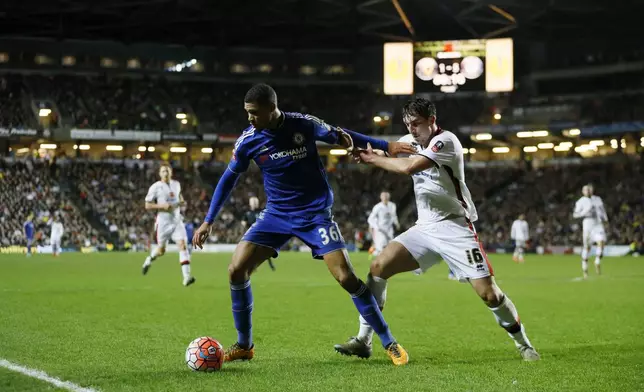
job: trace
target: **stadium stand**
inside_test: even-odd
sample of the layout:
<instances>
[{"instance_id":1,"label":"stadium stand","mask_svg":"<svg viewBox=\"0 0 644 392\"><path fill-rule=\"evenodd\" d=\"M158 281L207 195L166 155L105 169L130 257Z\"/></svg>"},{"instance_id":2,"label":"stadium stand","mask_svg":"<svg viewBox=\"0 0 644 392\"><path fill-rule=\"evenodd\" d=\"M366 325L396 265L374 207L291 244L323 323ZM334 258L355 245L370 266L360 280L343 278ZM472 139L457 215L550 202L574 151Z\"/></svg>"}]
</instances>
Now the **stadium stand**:
<instances>
[{"instance_id":1,"label":"stadium stand","mask_svg":"<svg viewBox=\"0 0 644 392\"><path fill-rule=\"evenodd\" d=\"M71 160L52 166L45 162L28 160L24 162L3 163L0 183L2 214L0 229L0 240L4 245L24 243L20 228L29 213L34 213L43 244L47 239L46 224L51 214L62 214L65 228L72 233L67 239L69 245L81 245L87 242L109 241L121 247L127 242L144 248L154 237L154 215L144 209L144 198L156 175L157 167L143 164L127 165L108 161L90 162L83 160ZM469 168L466 173L470 188L479 210L480 221L477 225L482 242L490 249L510 247L509 227L519 213L525 213L531 226L532 246L575 245L581 243L579 222L571 219L571 212L583 184L593 182L606 205L611 222L607 241L612 244L627 244L641 242L644 231L644 187L641 166L632 161L610 162L595 162L591 160L577 164L562 166L551 166L530 170L508 167ZM329 175L335 190L337 203L334 212L347 242L352 242L356 232L367 233L366 218L382 189L391 189L394 201L398 202L403 228L413 225L415 213L404 214L414 204L410 180L374 169L360 170L341 166ZM242 178L215 226L211 243L236 243L245 229L240 222L251 196L259 197L262 205L265 201L260 172L252 169ZM225 166L221 162L201 166L194 172L177 170L174 177L182 183L188 205L184 213L186 220L199 222L208 208L212 187ZM72 189L63 191L56 180L61 178L61 171Z\"/></svg>"},{"instance_id":2,"label":"stadium stand","mask_svg":"<svg viewBox=\"0 0 644 392\"><path fill-rule=\"evenodd\" d=\"M136 78L104 74L43 74L4 73L0 77L0 128L38 128L38 104L55 109L48 128L113 129L235 134L248 125L240 101L249 84L175 79L145 75ZM578 223L570 220L570 211L583 183L595 182L611 217L609 244L626 244L642 242L641 169L635 157L631 162L584 160L564 168L555 164L531 170L530 163L519 160L494 163L473 162L466 170L467 182L479 210L480 222L477 226L487 249L510 247L508 232L513 219L520 213L526 213L533 232L533 246L574 245L580 242ZM118 246L147 247L154 238L154 215L144 210L143 201L147 188L156 178L156 167L143 164L125 166L104 155L102 160L67 159L52 167L66 167L52 171L44 170L47 164L32 160L22 163L3 163L2 227L0 241L4 244L22 243L17 232L32 207L18 200L17 192L25 192L38 200L39 227L45 234L46 214L64 210L64 224L73 230L67 244L114 242ZM504 98L475 95L436 101L440 125L458 133L460 126L520 123L524 121L573 121L594 124L641 120L644 116L644 94L642 90L624 89L616 82L616 90L606 94L590 93L544 95L536 98L519 91ZM405 133L400 111L403 99L384 96L374 88L364 85L287 85L277 85L281 108L288 111L311 112L329 122L367 133L399 135ZM397 203L402 226L409 227L415 219L414 199L409 179L372 169L341 163L328 174L337 198L335 213L345 240L367 234L366 217L383 189L392 190L392 200ZM265 201L260 172L251 169L241 180L214 227L213 242L232 243L237 242L245 229L240 223L250 196L258 196L262 205ZM177 170L175 175L182 183L188 206L184 213L187 220L200 222L208 206L213 187L225 166L224 161L199 162L196 170ZM180 111L194 113L194 120L180 129L174 115ZM465 147L481 147L466 134L459 134ZM385 112L390 119L376 125L372 116ZM21 173L31 175L39 181L32 183L18 179ZM492 124L492 113L503 113L503 119ZM8 214L16 205L20 212L17 216ZM580 158L572 149L568 156ZM611 189L622 189L617 196Z\"/></svg>"},{"instance_id":3,"label":"stadium stand","mask_svg":"<svg viewBox=\"0 0 644 392\"><path fill-rule=\"evenodd\" d=\"M579 220L570 219L575 202L581 195L582 186L589 183L595 183L596 192L604 201L610 221L607 235L609 244L628 244L642 241L644 212L643 206L644 185L641 181L642 175L642 166L637 162L625 158L617 162L584 162L580 164L545 167L526 172L479 208L481 221L478 226L482 233L481 238L487 247L507 247L510 242L510 228L513 221L521 213L526 214L526 220L530 222L533 246L576 245L581 244L581 229Z\"/></svg>"},{"instance_id":4,"label":"stadium stand","mask_svg":"<svg viewBox=\"0 0 644 392\"><path fill-rule=\"evenodd\" d=\"M172 81L162 77L133 79L121 77L65 75L5 74L0 77L0 120L5 128L36 127L37 114L30 110L28 101L51 103L55 110L51 127L71 126L76 128L177 131L178 125L173 116L180 111L193 112L197 117L180 130L189 132L234 134L248 126L240 101L250 84L226 84L210 82L186 82ZM380 134L401 134L405 132L399 110L404 100L385 97L371 87L346 85L278 86L282 110L314 113L329 122L364 132ZM510 97L511 104L532 107L569 104L573 107L574 116L566 119L602 123L639 120L644 117L644 90L617 90L607 96L589 93L572 96L543 96L539 105L531 105L521 97L519 92ZM498 105L497 99L475 96L456 99L441 99L436 101L440 122L445 129L456 130L459 126L489 124L493 111ZM391 120L379 124L373 123L372 118L381 110L391 114ZM512 121L511 111L505 111L503 122Z\"/></svg>"},{"instance_id":5,"label":"stadium stand","mask_svg":"<svg viewBox=\"0 0 644 392\"><path fill-rule=\"evenodd\" d=\"M0 243L5 246L10 245L24 245L26 241L21 227L31 214L37 231L36 236L37 244L47 244L50 232L48 226L53 215L61 216L66 233L63 239L63 246L79 248L83 246L96 245L102 241L97 230L92 227L77 208L69 191L57 181L60 168L54 163L43 161L28 159L22 162L12 162L0 159Z\"/></svg>"}]
</instances>

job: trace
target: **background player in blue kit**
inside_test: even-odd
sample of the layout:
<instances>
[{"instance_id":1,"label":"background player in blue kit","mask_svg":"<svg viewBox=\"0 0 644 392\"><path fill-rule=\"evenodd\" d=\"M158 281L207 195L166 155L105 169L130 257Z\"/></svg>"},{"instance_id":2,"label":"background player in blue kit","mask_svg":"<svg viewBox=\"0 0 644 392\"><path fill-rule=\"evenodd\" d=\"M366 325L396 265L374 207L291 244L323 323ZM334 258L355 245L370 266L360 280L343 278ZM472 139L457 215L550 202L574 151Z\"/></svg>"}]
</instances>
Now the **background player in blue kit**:
<instances>
[{"instance_id":1,"label":"background player in blue kit","mask_svg":"<svg viewBox=\"0 0 644 392\"><path fill-rule=\"evenodd\" d=\"M378 335L389 357L396 366L408 363L408 354L394 339L370 290L353 272L340 231L332 218L333 193L328 182L324 166L319 157L316 145L318 140L352 149L354 144L364 147L369 143L391 154L416 153L412 146L404 143L390 143L329 125L315 117L298 113L286 113L278 110L276 92L269 85L261 84L253 87L245 94L244 105L251 126L244 131L235 143L231 162L217 184L205 222L194 233L193 245L200 248L209 235L214 221L222 206L228 198L241 173L247 170L252 159L263 173L267 204L255 223L245 234L234 252L229 268L229 275L234 323L238 333L238 341L226 350L225 361L250 360L254 355L251 314L254 305L249 276L262 262L277 255L280 248L295 235L310 247L314 258L323 259L332 275L351 296L357 309Z\"/></svg>"},{"instance_id":2,"label":"background player in blue kit","mask_svg":"<svg viewBox=\"0 0 644 392\"><path fill-rule=\"evenodd\" d=\"M187 238L190 239L193 237L195 224L190 220L189 220L185 223L185 227ZM187 249L189 253L191 253L193 248L189 246L187 246Z\"/></svg>"},{"instance_id":3,"label":"background player in blue kit","mask_svg":"<svg viewBox=\"0 0 644 392\"><path fill-rule=\"evenodd\" d=\"M32 255L31 250L35 234L35 227L33 221L33 214L30 214L25 222L23 227L26 240L26 244L27 250L26 256L29 257Z\"/></svg>"}]
</instances>

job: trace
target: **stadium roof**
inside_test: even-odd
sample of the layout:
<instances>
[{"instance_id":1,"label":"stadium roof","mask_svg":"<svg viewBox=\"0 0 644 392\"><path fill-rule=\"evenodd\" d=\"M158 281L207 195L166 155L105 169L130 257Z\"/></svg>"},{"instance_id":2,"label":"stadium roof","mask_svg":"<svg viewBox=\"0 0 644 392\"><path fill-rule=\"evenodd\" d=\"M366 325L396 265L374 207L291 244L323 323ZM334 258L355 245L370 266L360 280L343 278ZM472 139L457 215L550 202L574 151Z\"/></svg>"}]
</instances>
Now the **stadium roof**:
<instances>
[{"instance_id":1,"label":"stadium roof","mask_svg":"<svg viewBox=\"0 0 644 392\"><path fill-rule=\"evenodd\" d=\"M378 44L386 41L415 39L420 40L463 39L490 36L510 36L526 40L587 41L635 41L641 38L641 23L638 19L644 14L644 6L633 1L581 0L266 0L245 1L233 0L63 0L48 2L36 0L0 1L0 37L47 37L59 39L114 40L127 43L152 42L213 46L262 46L295 48L348 47Z\"/></svg>"}]
</instances>

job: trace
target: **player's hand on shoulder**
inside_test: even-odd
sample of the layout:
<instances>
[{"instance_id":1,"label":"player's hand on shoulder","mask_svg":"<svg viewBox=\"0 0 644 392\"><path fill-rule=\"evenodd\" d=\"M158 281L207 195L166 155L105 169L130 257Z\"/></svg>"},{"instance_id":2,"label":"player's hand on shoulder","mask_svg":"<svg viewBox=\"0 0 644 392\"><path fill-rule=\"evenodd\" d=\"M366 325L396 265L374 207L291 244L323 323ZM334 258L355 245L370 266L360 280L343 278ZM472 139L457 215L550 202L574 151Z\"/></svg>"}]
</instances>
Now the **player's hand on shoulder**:
<instances>
[{"instance_id":1,"label":"player's hand on shoulder","mask_svg":"<svg viewBox=\"0 0 644 392\"><path fill-rule=\"evenodd\" d=\"M416 150L411 144L402 142L388 142L388 152L390 156L395 156L399 154L406 154L410 155L418 153Z\"/></svg>"},{"instance_id":2,"label":"player's hand on shoulder","mask_svg":"<svg viewBox=\"0 0 644 392\"><path fill-rule=\"evenodd\" d=\"M212 225L206 222L204 222L194 233L192 240L193 247L203 249L203 245L211 233Z\"/></svg>"}]
</instances>

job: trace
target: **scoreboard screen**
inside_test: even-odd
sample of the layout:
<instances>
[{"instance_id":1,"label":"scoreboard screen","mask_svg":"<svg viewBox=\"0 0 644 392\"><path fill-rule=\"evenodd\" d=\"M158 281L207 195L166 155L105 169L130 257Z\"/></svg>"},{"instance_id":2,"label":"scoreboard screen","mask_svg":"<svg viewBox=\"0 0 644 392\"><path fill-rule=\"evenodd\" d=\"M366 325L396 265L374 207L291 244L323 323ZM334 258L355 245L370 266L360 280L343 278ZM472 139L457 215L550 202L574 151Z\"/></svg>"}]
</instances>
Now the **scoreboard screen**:
<instances>
[{"instance_id":1,"label":"scoreboard screen","mask_svg":"<svg viewBox=\"0 0 644 392\"><path fill-rule=\"evenodd\" d=\"M424 42L385 44L385 94L395 94L421 92L430 93L434 92L453 93L457 91L485 91L492 92L513 91L513 46L512 39L490 39L482 40L432 41ZM406 67L411 72L401 73L400 67ZM388 45L396 45L393 51ZM398 68L394 73L393 66ZM411 85L414 91L409 92ZM407 88L400 88L404 84Z\"/></svg>"}]
</instances>

